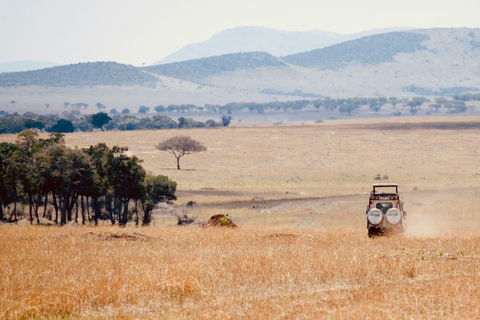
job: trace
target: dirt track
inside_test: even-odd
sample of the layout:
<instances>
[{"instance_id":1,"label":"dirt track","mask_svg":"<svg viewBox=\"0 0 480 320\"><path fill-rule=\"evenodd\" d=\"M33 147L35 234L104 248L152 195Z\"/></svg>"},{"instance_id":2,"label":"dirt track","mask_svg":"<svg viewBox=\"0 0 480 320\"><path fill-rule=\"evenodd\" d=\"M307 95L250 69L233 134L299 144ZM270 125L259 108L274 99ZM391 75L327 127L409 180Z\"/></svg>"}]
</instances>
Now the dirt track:
<instances>
[{"instance_id":1,"label":"dirt track","mask_svg":"<svg viewBox=\"0 0 480 320\"><path fill-rule=\"evenodd\" d=\"M283 198L267 199L254 195L248 200L241 200L210 202L209 196L217 199L223 195L230 199L236 196L245 196L245 194L210 190L200 191L180 191L179 196L184 198L201 196L204 200L198 202L193 212L198 211L209 212L216 210L235 213L239 210L247 210L254 216L267 215L271 217L276 216L291 220L293 226L341 226L359 228L364 228L365 212L368 199L368 193L351 195L323 197L301 197L301 195L287 195ZM407 213L407 221L410 235L432 235L440 232L447 233L474 230L480 228L480 222L477 218L480 213L472 203L472 199L477 198L480 193L480 187L472 188L453 186L449 189L439 190L413 190L401 192ZM238 224L241 228L242 221ZM245 219L243 223L249 223Z\"/></svg>"},{"instance_id":2,"label":"dirt track","mask_svg":"<svg viewBox=\"0 0 480 320\"><path fill-rule=\"evenodd\" d=\"M219 196L232 197L249 195L248 193L244 193L229 191L206 190L196 191L187 191L183 190L176 193L180 198L188 198L194 196L199 196L204 197L205 202L200 205L207 208L225 208L223 209L254 208L259 209L272 208L288 204L293 204L298 206L304 203L312 203L317 202L321 204L327 203L332 204L339 202L359 202L365 205L368 198L368 193L352 195L345 195L322 197L302 197L299 194L297 198L289 197L274 199L265 199L261 196L250 194L252 199L226 202L209 202L209 196ZM419 204L430 204L442 201L437 198L449 195L456 195L460 201L462 197L476 197L480 192L480 187L474 188L457 188L446 190L413 190L400 193L403 199L410 199L414 202L410 205ZM403 200L408 205L407 201Z\"/></svg>"}]
</instances>

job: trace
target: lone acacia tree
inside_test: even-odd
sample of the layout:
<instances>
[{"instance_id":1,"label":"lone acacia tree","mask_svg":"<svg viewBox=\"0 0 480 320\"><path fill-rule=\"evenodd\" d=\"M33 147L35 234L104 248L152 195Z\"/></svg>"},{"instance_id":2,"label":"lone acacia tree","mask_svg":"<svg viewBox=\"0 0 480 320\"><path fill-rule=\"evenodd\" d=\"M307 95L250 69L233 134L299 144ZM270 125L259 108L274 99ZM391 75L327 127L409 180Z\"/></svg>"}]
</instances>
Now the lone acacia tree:
<instances>
[{"instance_id":1,"label":"lone acacia tree","mask_svg":"<svg viewBox=\"0 0 480 320\"><path fill-rule=\"evenodd\" d=\"M161 151L171 152L175 157L177 161L177 169L180 170L180 157L181 157L187 154L191 154L201 152L207 150L202 143L191 138L187 136L176 136L159 143L155 148Z\"/></svg>"}]
</instances>

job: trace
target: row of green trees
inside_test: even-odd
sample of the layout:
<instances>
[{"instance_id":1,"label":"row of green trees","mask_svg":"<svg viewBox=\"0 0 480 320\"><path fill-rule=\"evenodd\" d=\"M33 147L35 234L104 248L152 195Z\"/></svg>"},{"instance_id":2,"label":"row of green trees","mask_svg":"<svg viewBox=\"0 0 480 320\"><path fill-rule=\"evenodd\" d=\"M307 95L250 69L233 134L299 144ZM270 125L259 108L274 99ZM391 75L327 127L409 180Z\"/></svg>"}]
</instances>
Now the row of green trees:
<instances>
[{"instance_id":1,"label":"row of green trees","mask_svg":"<svg viewBox=\"0 0 480 320\"><path fill-rule=\"evenodd\" d=\"M0 111L0 133L18 133L26 129L36 129L51 132L59 132L64 133L78 131L89 131L99 128L103 130L133 130L181 128L191 128L229 126L233 113L246 111L258 113L271 112L292 111L297 112L311 110L332 112L336 110L342 114L350 115L359 111L361 107L367 106L369 110L376 113L380 111L384 105L391 104L395 110L398 107L406 109L414 116L426 103L430 110L437 112L442 108L446 108L448 113L465 113L469 107L473 110L474 106L467 106L464 100L451 100L441 97L436 98L432 101L423 97L405 98L399 99L395 97L376 97L374 98L323 99L282 102L277 101L266 103L229 103L225 105L206 105L202 107L191 105L171 105L167 107L159 105L153 109L158 113L152 117L146 116L139 117L127 113L123 114L101 112L89 115L83 115L77 110L69 110L64 112L62 117L55 114L44 115L28 112L22 115L17 113L11 114ZM176 113L197 112L222 113L220 121L211 119L204 121L197 121L191 118L182 116L175 120L165 114L165 112ZM461 98L474 100L475 96L463 97ZM401 111L395 111L393 115L401 115ZM150 108L144 106L145 110Z\"/></svg>"},{"instance_id":2,"label":"row of green trees","mask_svg":"<svg viewBox=\"0 0 480 320\"><path fill-rule=\"evenodd\" d=\"M182 128L228 126L232 117L226 115L222 116L220 121L216 121L211 119L204 122L200 121L196 121L191 118L185 117L179 117L177 121L168 116L163 114L159 114L152 117L138 117L134 115L110 116L103 112L100 112L96 114L83 116L78 114L64 113L64 119L55 114L44 115L29 112L22 114L17 113L0 115L0 134L5 133L18 133L28 129L40 131L67 133L77 131L91 131L95 129L108 130L148 130L159 129Z\"/></svg>"},{"instance_id":3,"label":"row of green trees","mask_svg":"<svg viewBox=\"0 0 480 320\"><path fill-rule=\"evenodd\" d=\"M124 225L132 219L138 224L141 220L145 225L150 222L152 209L160 201L175 200L176 183L161 175L149 175L141 165L141 161L135 156L126 155L128 148L116 146L110 148L103 143L85 148L70 148L65 145L64 135L60 133L51 133L47 139L41 139L35 131L25 130L18 134L15 143L0 142L0 220L17 221L20 204L28 207L28 214L31 222L42 216L61 225L71 221L91 222L97 224L102 219L108 219L114 224ZM6 207L9 214L5 214Z\"/></svg>"}]
</instances>

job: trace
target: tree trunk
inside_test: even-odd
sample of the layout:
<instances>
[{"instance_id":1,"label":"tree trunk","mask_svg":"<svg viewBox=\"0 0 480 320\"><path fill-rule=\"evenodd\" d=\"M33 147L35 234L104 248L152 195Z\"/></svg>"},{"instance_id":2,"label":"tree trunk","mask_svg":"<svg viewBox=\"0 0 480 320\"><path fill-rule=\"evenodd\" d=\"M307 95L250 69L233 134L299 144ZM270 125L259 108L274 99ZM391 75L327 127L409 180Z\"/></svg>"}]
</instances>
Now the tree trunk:
<instances>
[{"instance_id":1,"label":"tree trunk","mask_svg":"<svg viewBox=\"0 0 480 320\"><path fill-rule=\"evenodd\" d=\"M56 196L54 191L53 193L52 191L52 199L55 211L55 219L54 221L57 225L58 223L58 215L59 209Z\"/></svg>"},{"instance_id":2,"label":"tree trunk","mask_svg":"<svg viewBox=\"0 0 480 320\"><path fill-rule=\"evenodd\" d=\"M100 210L98 206L98 201L97 197L93 197L92 199L93 203L94 217L94 222L96 226L98 225L98 221L100 217Z\"/></svg>"},{"instance_id":3,"label":"tree trunk","mask_svg":"<svg viewBox=\"0 0 480 320\"><path fill-rule=\"evenodd\" d=\"M135 210L134 208L136 215L136 226L138 226L139 222L138 207L138 200L135 200Z\"/></svg>"},{"instance_id":4,"label":"tree trunk","mask_svg":"<svg viewBox=\"0 0 480 320\"><path fill-rule=\"evenodd\" d=\"M128 221L128 209L129 199L124 199L123 201L123 210L121 210L122 208L120 208L119 217L119 221L122 226L126 226L126 225Z\"/></svg>"},{"instance_id":5,"label":"tree trunk","mask_svg":"<svg viewBox=\"0 0 480 320\"><path fill-rule=\"evenodd\" d=\"M85 214L85 208L84 201L84 197L83 194L80 198L81 208L82 214L81 212L82 216L82 223L84 226L86 221ZM88 202L88 197L87 200Z\"/></svg>"},{"instance_id":6,"label":"tree trunk","mask_svg":"<svg viewBox=\"0 0 480 320\"><path fill-rule=\"evenodd\" d=\"M10 220L9 218L10 221L15 221L16 223L17 219L16 209L17 207L17 199L15 198L13 211L12 212L10 216ZM15 220L12 220L12 217L15 216Z\"/></svg>"},{"instance_id":7,"label":"tree trunk","mask_svg":"<svg viewBox=\"0 0 480 320\"><path fill-rule=\"evenodd\" d=\"M68 221L72 221L73 208L77 203L77 195L70 195L68 198L68 203L67 201L68 206L67 207L68 217ZM78 222L78 205L77 208L75 222Z\"/></svg>"},{"instance_id":8,"label":"tree trunk","mask_svg":"<svg viewBox=\"0 0 480 320\"><path fill-rule=\"evenodd\" d=\"M145 226L146 225L150 224L151 220L151 211L147 209L144 209L143 225Z\"/></svg>"},{"instance_id":9,"label":"tree trunk","mask_svg":"<svg viewBox=\"0 0 480 320\"><path fill-rule=\"evenodd\" d=\"M30 224L33 224L33 203L32 194L29 193L28 195L29 197L29 210Z\"/></svg>"},{"instance_id":10,"label":"tree trunk","mask_svg":"<svg viewBox=\"0 0 480 320\"><path fill-rule=\"evenodd\" d=\"M105 205L108 212L109 212L110 218L112 225L116 224L115 223L115 220L114 211L112 207L115 206L112 204L112 200L111 197L106 195L105 198Z\"/></svg>"},{"instance_id":11,"label":"tree trunk","mask_svg":"<svg viewBox=\"0 0 480 320\"><path fill-rule=\"evenodd\" d=\"M46 218L51 219L51 217L47 217L47 213L48 199L48 192L45 193L44 208L43 217Z\"/></svg>"},{"instance_id":12,"label":"tree trunk","mask_svg":"<svg viewBox=\"0 0 480 320\"><path fill-rule=\"evenodd\" d=\"M35 216L37 220L37 223L40 224L39 215L38 216L38 211L41 201L41 196L39 192L38 194L34 195L33 199L34 199L33 207L34 209Z\"/></svg>"},{"instance_id":13,"label":"tree trunk","mask_svg":"<svg viewBox=\"0 0 480 320\"><path fill-rule=\"evenodd\" d=\"M64 226L67 222L67 201L66 196L63 196L61 200L60 201L60 210L61 216L60 221L60 225Z\"/></svg>"},{"instance_id":14,"label":"tree trunk","mask_svg":"<svg viewBox=\"0 0 480 320\"><path fill-rule=\"evenodd\" d=\"M88 220L89 224L91 223L90 206L91 205L90 202L91 201L89 196L86 196L85 199L85 203L87 220Z\"/></svg>"}]
</instances>

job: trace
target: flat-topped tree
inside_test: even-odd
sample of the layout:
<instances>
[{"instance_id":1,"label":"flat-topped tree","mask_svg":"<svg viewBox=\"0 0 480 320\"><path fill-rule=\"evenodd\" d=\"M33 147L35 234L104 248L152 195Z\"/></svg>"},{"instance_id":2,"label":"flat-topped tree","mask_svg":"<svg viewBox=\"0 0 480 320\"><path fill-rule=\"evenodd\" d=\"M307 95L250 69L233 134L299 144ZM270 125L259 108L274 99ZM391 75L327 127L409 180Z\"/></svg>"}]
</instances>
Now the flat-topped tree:
<instances>
[{"instance_id":1,"label":"flat-topped tree","mask_svg":"<svg viewBox=\"0 0 480 320\"><path fill-rule=\"evenodd\" d=\"M161 151L171 152L177 160L177 169L180 170L180 158L187 154L191 154L201 152L207 150L205 146L200 142L193 139L187 136L176 136L159 143L155 148Z\"/></svg>"}]
</instances>

